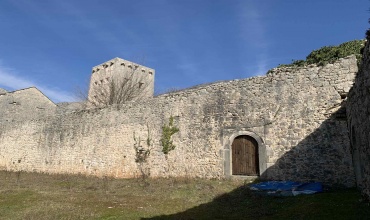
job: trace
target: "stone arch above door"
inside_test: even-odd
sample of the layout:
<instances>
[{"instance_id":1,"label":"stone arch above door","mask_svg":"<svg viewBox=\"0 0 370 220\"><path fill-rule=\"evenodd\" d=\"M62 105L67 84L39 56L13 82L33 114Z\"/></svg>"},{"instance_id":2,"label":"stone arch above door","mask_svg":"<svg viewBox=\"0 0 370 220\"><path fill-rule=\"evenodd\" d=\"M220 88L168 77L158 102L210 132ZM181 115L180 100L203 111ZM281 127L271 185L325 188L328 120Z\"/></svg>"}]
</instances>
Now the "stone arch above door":
<instances>
[{"instance_id":1,"label":"stone arch above door","mask_svg":"<svg viewBox=\"0 0 370 220\"><path fill-rule=\"evenodd\" d=\"M228 137L224 137L223 151L224 161L224 174L226 177L229 176L233 176L232 171L232 151L231 153L232 146L231 146L235 138L239 136L247 136L251 137L256 141L258 145L258 149L259 171L258 176L260 176L265 172L267 167L266 162L267 162L266 153L266 147L261 137L256 134L256 133L249 131L236 131L238 132L234 132Z\"/></svg>"}]
</instances>

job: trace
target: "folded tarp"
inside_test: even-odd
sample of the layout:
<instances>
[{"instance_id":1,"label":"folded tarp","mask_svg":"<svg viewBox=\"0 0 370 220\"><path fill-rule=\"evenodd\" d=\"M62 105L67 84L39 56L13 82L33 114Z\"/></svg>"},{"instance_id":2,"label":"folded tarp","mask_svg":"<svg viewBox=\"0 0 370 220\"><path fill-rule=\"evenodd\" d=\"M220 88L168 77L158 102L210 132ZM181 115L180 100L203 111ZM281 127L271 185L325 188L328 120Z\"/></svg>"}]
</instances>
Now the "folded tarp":
<instances>
[{"instance_id":1,"label":"folded tarp","mask_svg":"<svg viewBox=\"0 0 370 220\"><path fill-rule=\"evenodd\" d=\"M292 195L295 196L301 194L312 194L316 193L321 192L323 191L322 186L323 185L319 182L306 183L290 181L269 181L267 182L263 182L255 184L252 184L250 187L251 190L264 191L268 193L268 194L277 195L288 196Z\"/></svg>"}]
</instances>

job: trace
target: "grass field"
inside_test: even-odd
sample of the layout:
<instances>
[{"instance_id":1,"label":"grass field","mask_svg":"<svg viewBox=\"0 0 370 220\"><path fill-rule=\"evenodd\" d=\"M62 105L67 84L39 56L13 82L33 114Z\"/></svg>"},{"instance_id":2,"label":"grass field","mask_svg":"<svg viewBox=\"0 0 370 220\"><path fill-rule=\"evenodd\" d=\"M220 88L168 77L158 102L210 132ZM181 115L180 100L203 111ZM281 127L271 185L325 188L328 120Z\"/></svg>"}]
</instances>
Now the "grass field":
<instances>
[{"instance_id":1,"label":"grass field","mask_svg":"<svg viewBox=\"0 0 370 220\"><path fill-rule=\"evenodd\" d=\"M254 194L247 187L244 182L231 180L175 179L151 179L144 181L140 179L118 179L60 175L51 175L32 173L0 171L0 219L136 219L370 219L370 206L360 202L360 194L354 189L338 190L330 190L321 194L292 197L270 197Z\"/></svg>"}]
</instances>

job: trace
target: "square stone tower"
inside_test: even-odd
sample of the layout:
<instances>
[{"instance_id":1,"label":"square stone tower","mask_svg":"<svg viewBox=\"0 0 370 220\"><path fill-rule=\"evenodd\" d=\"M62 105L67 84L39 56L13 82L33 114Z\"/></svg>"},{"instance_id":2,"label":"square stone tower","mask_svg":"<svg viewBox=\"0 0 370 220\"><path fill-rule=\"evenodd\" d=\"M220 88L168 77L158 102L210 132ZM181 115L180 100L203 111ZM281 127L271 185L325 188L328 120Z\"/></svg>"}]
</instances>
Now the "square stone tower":
<instances>
[{"instance_id":1,"label":"square stone tower","mask_svg":"<svg viewBox=\"0 0 370 220\"><path fill-rule=\"evenodd\" d=\"M114 104L122 104L127 101L138 99L154 97L154 82L155 70L133 62L122 59L117 57L92 68L92 73L89 87L88 98L89 102L97 106L100 106Z\"/></svg>"}]
</instances>

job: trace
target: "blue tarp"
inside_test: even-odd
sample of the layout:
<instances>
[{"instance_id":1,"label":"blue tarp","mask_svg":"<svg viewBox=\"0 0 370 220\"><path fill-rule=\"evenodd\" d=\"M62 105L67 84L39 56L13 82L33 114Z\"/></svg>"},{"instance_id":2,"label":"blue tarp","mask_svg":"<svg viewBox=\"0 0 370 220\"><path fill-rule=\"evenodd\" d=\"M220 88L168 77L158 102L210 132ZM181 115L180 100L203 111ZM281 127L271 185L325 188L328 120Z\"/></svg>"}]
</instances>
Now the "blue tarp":
<instances>
[{"instance_id":1,"label":"blue tarp","mask_svg":"<svg viewBox=\"0 0 370 220\"><path fill-rule=\"evenodd\" d=\"M269 181L267 182L263 182L255 184L252 184L250 187L251 190L264 191L268 193L269 194L274 194L278 195L279 194L284 196L304 194L311 194L323 191L322 186L323 185L319 182L306 183L290 181Z\"/></svg>"}]
</instances>

